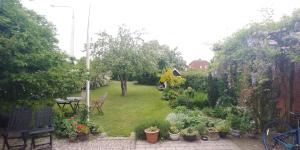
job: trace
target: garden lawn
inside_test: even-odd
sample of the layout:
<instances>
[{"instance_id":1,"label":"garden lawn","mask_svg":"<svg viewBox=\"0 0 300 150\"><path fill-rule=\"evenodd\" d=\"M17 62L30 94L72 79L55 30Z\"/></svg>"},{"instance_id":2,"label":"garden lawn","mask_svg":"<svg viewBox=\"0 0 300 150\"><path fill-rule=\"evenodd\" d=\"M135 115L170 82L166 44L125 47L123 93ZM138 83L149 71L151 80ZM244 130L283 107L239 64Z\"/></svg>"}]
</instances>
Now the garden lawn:
<instances>
[{"instance_id":1,"label":"garden lawn","mask_svg":"<svg viewBox=\"0 0 300 150\"><path fill-rule=\"evenodd\" d=\"M99 88L95 90L91 91L91 99L94 100L98 99L102 95L106 92L108 92L108 96L102 108L105 115L98 114L96 109L92 111L91 120L97 124L110 136L129 136L131 132L133 132L135 126L139 123L147 119L164 119L171 110L168 105L167 101L161 100L161 93L153 86L147 86L134 84L134 82L128 82L128 88L127 95L124 97L121 96L121 91L120 82L116 81L112 81L109 86Z\"/></svg>"}]
</instances>

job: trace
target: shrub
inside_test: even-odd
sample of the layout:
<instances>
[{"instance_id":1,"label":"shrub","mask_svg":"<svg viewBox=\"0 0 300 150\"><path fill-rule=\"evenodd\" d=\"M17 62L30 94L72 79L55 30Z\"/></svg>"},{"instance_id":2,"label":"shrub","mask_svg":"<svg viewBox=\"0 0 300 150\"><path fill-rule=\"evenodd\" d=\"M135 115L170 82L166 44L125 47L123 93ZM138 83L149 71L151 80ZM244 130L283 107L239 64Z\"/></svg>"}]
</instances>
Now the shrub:
<instances>
[{"instance_id":1,"label":"shrub","mask_svg":"<svg viewBox=\"0 0 300 150\"><path fill-rule=\"evenodd\" d=\"M182 86L185 88L191 87L197 91L207 91L207 74L203 72L199 71L190 71L183 74L183 75L186 79L186 81L184 85Z\"/></svg>"},{"instance_id":2,"label":"shrub","mask_svg":"<svg viewBox=\"0 0 300 150\"><path fill-rule=\"evenodd\" d=\"M217 78L211 76L213 75L209 74L208 79L207 86L208 98L209 104L212 108L213 107L215 106L220 95L219 90L219 84L220 84Z\"/></svg>"},{"instance_id":3,"label":"shrub","mask_svg":"<svg viewBox=\"0 0 300 150\"><path fill-rule=\"evenodd\" d=\"M193 99L188 97L189 96L183 95L179 95L181 96L178 96L176 100L177 106L186 106L188 108L192 108L194 103L194 100Z\"/></svg>"},{"instance_id":4,"label":"shrub","mask_svg":"<svg viewBox=\"0 0 300 150\"><path fill-rule=\"evenodd\" d=\"M161 74L160 81L158 81L162 83L167 82L167 86L171 88L175 88L180 86L181 85L185 82L185 79L180 76L174 76L173 71L171 68L167 68L169 69L166 69L162 75Z\"/></svg>"},{"instance_id":5,"label":"shrub","mask_svg":"<svg viewBox=\"0 0 300 150\"><path fill-rule=\"evenodd\" d=\"M209 105L207 97L207 93L200 92L196 92L194 96L194 103L193 105L198 108L201 109L208 106Z\"/></svg>"},{"instance_id":6,"label":"shrub","mask_svg":"<svg viewBox=\"0 0 300 150\"><path fill-rule=\"evenodd\" d=\"M159 77L156 73L145 73L147 72L140 74L142 75L138 75L137 74L136 79L138 83L138 84L147 85L156 85L159 81L160 78Z\"/></svg>"},{"instance_id":7,"label":"shrub","mask_svg":"<svg viewBox=\"0 0 300 150\"><path fill-rule=\"evenodd\" d=\"M162 93L162 99L167 100L172 100L177 98L178 94L175 90L169 88L165 89Z\"/></svg>"},{"instance_id":8,"label":"shrub","mask_svg":"<svg viewBox=\"0 0 300 150\"><path fill-rule=\"evenodd\" d=\"M200 125L198 124L205 125L206 121L207 123L209 119L200 111L196 110L189 110L185 108L187 107L180 106L175 109L174 112L169 114L166 119L168 121L172 124L176 124L177 126L181 126L178 128L182 129L184 128L191 127L200 128Z\"/></svg>"},{"instance_id":9,"label":"shrub","mask_svg":"<svg viewBox=\"0 0 300 150\"><path fill-rule=\"evenodd\" d=\"M144 130L152 126L156 126L159 130L160 128L159 137L161 140L165 139L169 137L169 133L170 123L166 121L162 120L145 120L141 122L135 127L135 130L136 138L139 139L145 140L146 138L146 134L145 136Z\"/></svg>"},{"instance_id":10,"label":"shrub","mask_svg":"<svg viewBox=\"0 0 300 150\"><path fill-rule=\"evenodd\" d=\"M190 96L190 94L185 94L188 92L184 92L184 93L178 96L175 103L174 101L172 104L173 107L180 106L184 106L188 108L202 108L208 105L207 96L207 94L202 92L196 92L193 94L192 95L194 96Z\"/></svg>"},{"instance_id":11,"label":"shrub","mask_svg":"<svg viewBox=\"0 0 300 150\"><path fill-rule=\"evenodd\" d=\"M89 132L95 135L101 132L97 125L90 121L88 123L87 118L87 107L81 107L78 112L77 115L68 117L66 117L64 113L60 111L55 111L55 116L53 121L54 123L55 133L60 137L69 138L73 140L76 140L78 132L79 133L87 133Z\"/></svg>"},{"instance_id":12,"label":"shrub","mask_svg":"<svg viewBox=\"0 0 300 150\"><path fill-rule=\"evenodd\" d=\"M230 107L217 107L213 108L207 107L203 109L202 108L202 112L203 112L207 115L213 117L224 119L226 119L227 115L232 112L230 112Z\"/></svg>"},{"instance_id":13,"label":"shrub","mask_svg":"<svg viewBox=\"0 0 300 150\"><path fill-rule=\"evenodd\" d=\"M252 118L252 117L248 111L239 107L232 107L231 113L229 114L228 115L226 119L230 124L233 129L236 129L241 131L241 133L246 133L255 129L255 123Z\"/></svg>"},{"instance_id":14,"label":"shrub","mask_svg":"<svg viewBox=\"0 0 300 150\"><path fill-rule=\"evenodd\" d=\"M220 132L229 132L230 127L230 123L228 121L224 120L220 121L220 122L216 124L216 129Z\"/></svg>"}]
</instances>

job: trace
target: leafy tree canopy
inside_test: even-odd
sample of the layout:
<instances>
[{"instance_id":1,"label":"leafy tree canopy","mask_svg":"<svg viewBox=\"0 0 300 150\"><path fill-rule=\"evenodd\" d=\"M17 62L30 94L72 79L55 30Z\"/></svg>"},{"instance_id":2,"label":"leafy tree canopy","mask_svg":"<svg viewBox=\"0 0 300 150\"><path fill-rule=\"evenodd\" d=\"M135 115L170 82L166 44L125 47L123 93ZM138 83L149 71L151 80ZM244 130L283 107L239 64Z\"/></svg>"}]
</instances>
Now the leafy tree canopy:
<instances>
[{"instance_id":1,"label":"leafy tree canopy","mask_svg":"<svg viewBox=\"0 0 300 150\"><path fill-rule=\"evenodd\" d=\"M72 65L68 60L67 56L58 51L56 44L57 40L55 37L55 27L43 17L23 7L18 0L2 0L0 4L0 75L0 99L8 100L31 99L42 99L57 96L61 96L74 91L81 87L81 74L79 70L72 69Z\"/></svg>"}]
</instances>

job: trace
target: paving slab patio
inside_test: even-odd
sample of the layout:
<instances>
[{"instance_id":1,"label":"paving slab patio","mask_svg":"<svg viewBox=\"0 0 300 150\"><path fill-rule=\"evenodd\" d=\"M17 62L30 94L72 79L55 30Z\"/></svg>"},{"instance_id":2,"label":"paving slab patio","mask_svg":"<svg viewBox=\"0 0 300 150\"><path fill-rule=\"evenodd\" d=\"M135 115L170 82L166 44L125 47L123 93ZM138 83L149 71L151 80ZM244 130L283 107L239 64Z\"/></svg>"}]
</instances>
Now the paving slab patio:
<instances>
[{"instance_id":1,"label":"paving slab patio","mask_svg":"<svg viewBox=\"0 0 300 150\"><path fill-rule=\"evenodd\" d=\"M161 142L154 144L150 144L145 141L137 141L136 144L136 150L241 150L238 146L229 140L223 139L216 141L202 141L200 140L192 142L180 141L167 141Z\"/></svg>"},{"instance_id":2,"label":"paving slab patio","mask_svg":"<svg viewBox=\"0 0 300 150\"><path fill-rule=\"evenodd\" d=\"M99 138L94 139L84 142L70 143L69 141L65 140L55 140L53 148L53 150L134 150L135 148L135 140L131 138L120 137L114 138L103 138L99 137Z\"/></svg>"},{"instance_id":3,"label":"paving slab patio","mask_svg":"<svg viewBox=\"0 0 300 150\"><path fill-rule=\"evenodd\" d=\"M100 136L85 142L70 143L67 139L54 139L53 150L263 150L262 146L258 144L256 140L251 142L247 145L248 139L241 140L243 139L237 139L235 141L232 139L221 139L217 141L206 141L198 140L194 142L187 142L182 140L178 141L169 141L159 142L155 144L150 144L145 141L136 140L131 137L100 137ZM0 147L2 147L2 138L0 138L1 142L0 143ZM28 141L28 145L30 145L30 141ZM240 144L235 142L240 141Z\"/></svg>"}]
</instances>

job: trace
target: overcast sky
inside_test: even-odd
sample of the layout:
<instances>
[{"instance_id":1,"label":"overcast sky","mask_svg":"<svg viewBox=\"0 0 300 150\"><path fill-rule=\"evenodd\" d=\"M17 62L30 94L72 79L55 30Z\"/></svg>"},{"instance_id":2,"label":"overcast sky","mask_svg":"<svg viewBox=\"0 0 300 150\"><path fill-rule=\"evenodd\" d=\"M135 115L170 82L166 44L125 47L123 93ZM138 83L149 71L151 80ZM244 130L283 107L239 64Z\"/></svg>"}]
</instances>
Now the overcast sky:
<instances>
[{"instance_id":1,"label":"overcast sky","mask_svg":"<svg viewBox=\"0 0 300 150\"><path fill-rule=\"evenodd\" d=\"M80 50L83 50L83 45L86 41L87 21L89 2L91 2L91 11L90 34L94 42L96 39L95 33L104 30L114 35L120 25L125 24L133 30L141 30L145 31L144 39L148 40L157 40L162 44L166 44L173 48L177 46L184 58L188 63L195 59L202 59L209 60L213 57L213 53L210 49L212 44L223 39L239 29L252 22L257 22L263 19L261 9L266 8L272 8L274 11L274 19L277 20L284 15L290 15L295 8L300 8L300 0L206 0L89 0L21 0L24 6L35 11L39 14L43 15L56 26L60 49L70 52L70 45L72 21L72 8L67 8L51 7L51 5L70 6L74 8L75 12L75 56L78 58L86 55Z\"/></svg>"}]
</instances>

